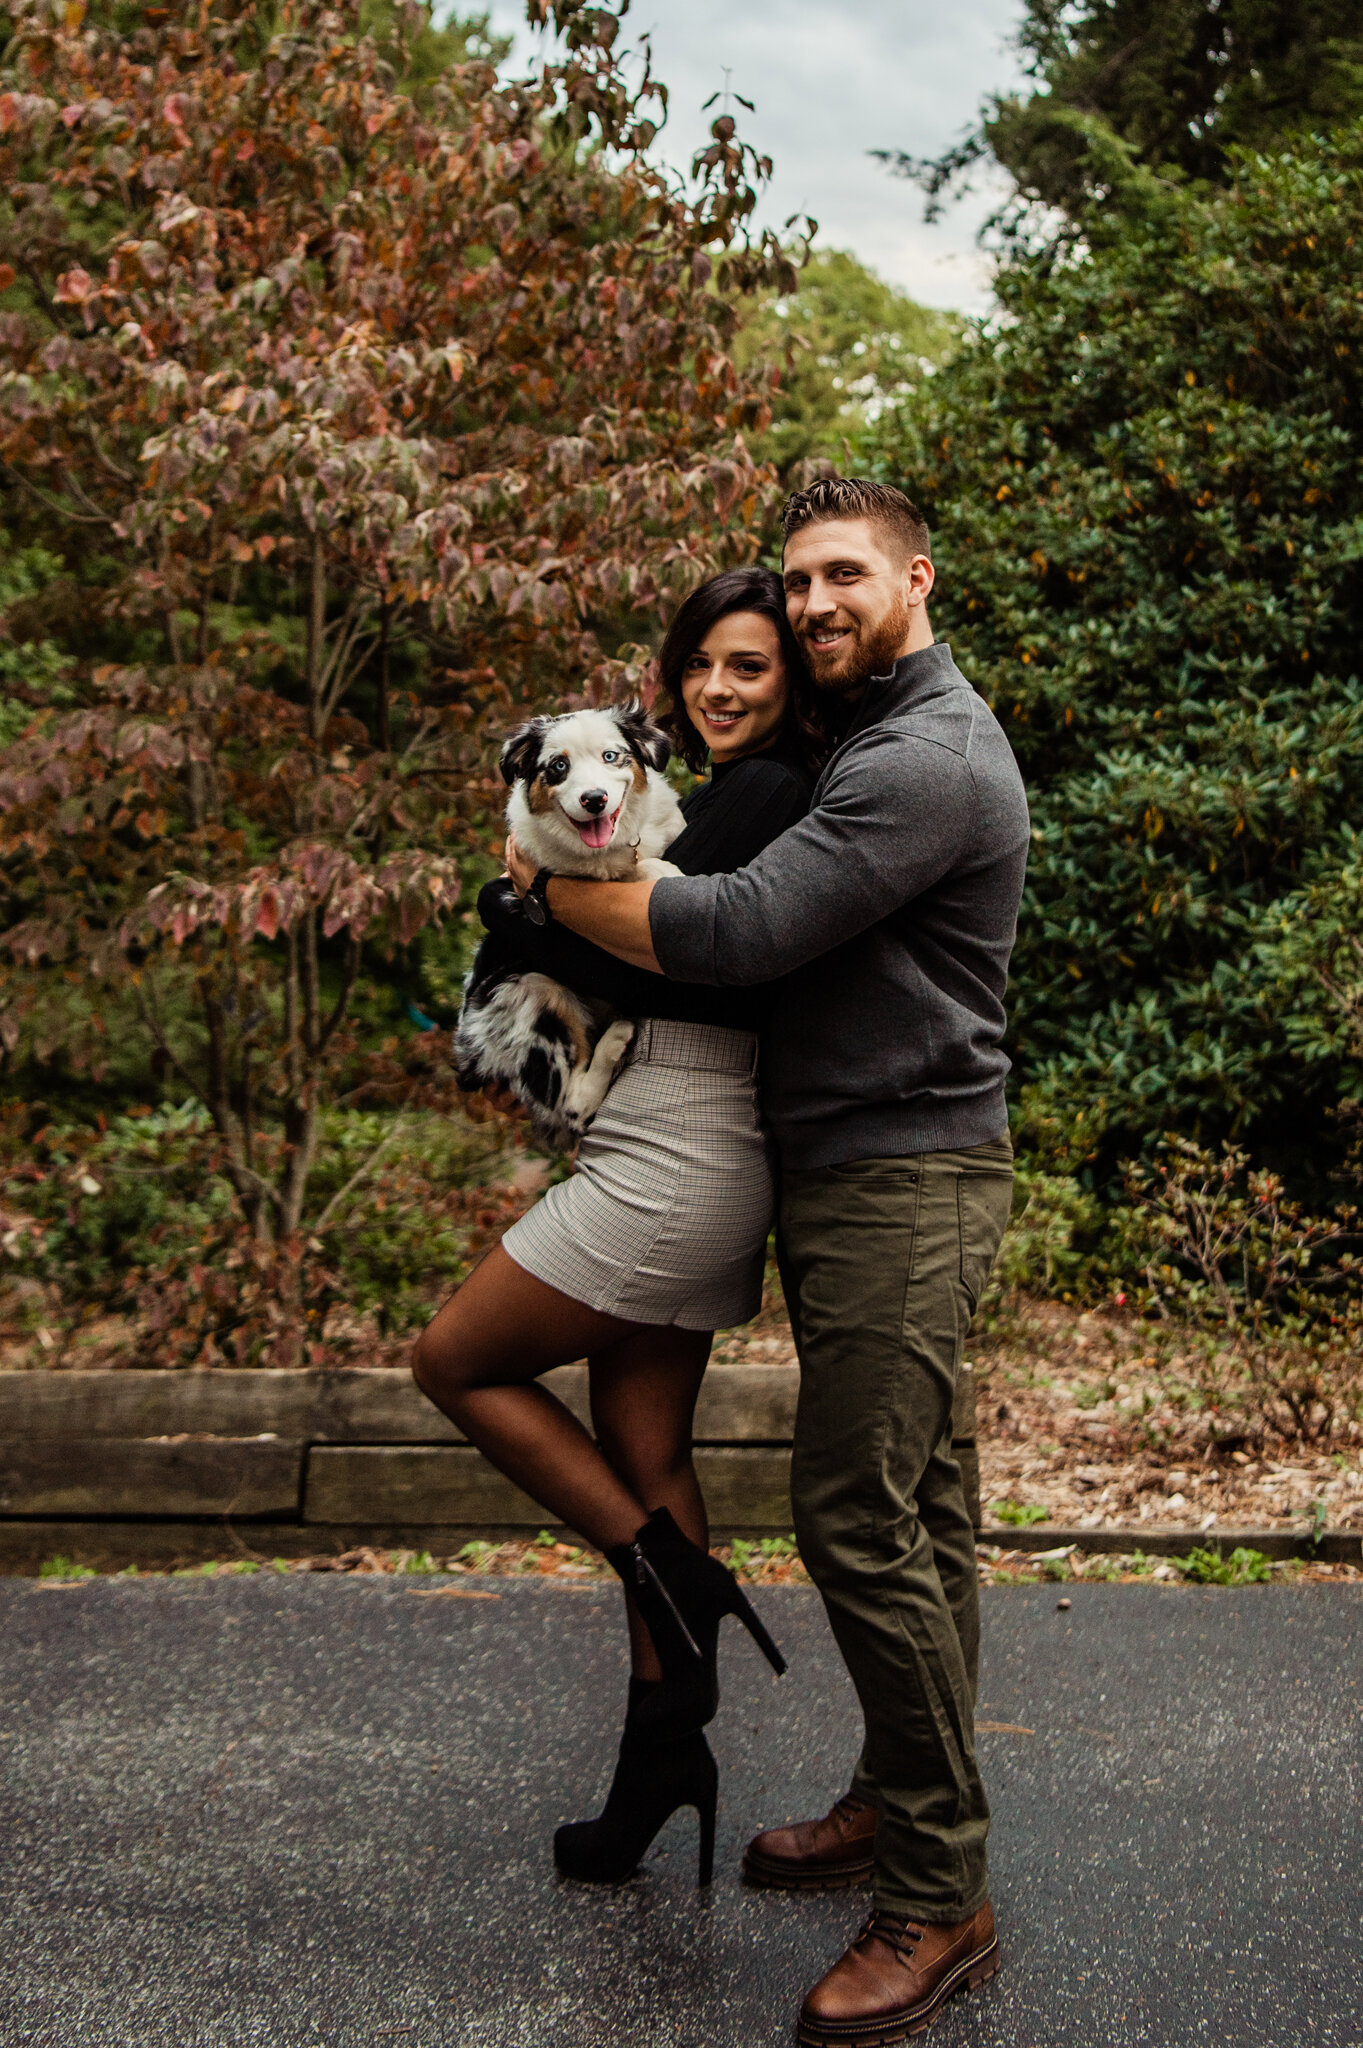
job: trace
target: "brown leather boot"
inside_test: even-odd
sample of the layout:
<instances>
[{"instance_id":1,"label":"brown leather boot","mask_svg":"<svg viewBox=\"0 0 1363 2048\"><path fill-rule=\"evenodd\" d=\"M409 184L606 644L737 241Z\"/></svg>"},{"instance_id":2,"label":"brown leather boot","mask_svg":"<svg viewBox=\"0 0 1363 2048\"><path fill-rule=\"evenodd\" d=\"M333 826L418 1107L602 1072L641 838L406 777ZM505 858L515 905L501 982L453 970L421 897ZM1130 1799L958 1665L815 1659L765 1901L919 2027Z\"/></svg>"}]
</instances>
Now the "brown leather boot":
<instances>
[{"instance_id":1,"label":"brown leather boot","mask_svg":"<svg viewBox=\"0 0 1363 2048\"><path fill-rule=\"evenodd\" d=\"M822 1818L760 1832L748 1845L742 1861L743 1876L752 1884L791 1890L826 1890L846 1888L865 1882L872 1875L876 1812L874 1805L849 1792L838 1799L828 1814Z\"/></svg>"},{"instance_id":2,"label":"brown leather boot","mask_svg":"<svg viewBox=\"0 0 1363 2048\"><path fill-rule=\"evenodd\" d=\"M887 2048L927 2029L950 1997L978 1987L998 1972L999 1958L992 1908L987 1904L968 1920L951 1925L923 1925L901 1915L876 1909L846 1953L808 1994L800 2015L797 2038L800 2048Z\"/></svg>"}]
</instances>

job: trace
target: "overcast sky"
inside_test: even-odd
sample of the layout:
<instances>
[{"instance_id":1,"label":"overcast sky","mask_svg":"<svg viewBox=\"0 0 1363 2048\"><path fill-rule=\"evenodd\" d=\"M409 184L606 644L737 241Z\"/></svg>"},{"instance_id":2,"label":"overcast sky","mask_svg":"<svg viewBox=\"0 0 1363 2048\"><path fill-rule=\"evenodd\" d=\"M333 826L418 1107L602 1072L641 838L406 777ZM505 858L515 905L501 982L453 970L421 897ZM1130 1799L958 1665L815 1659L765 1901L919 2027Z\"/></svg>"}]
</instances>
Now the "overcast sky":
<instances>
[{"instance_id":1,"label":"overcast sky","mask_svg":"<svg viewBox=\"0 0 1363 2048\"><path fill-rule=\"evenodd\" d=\"M984 191L950 208L940 224L925 225L918 189L894 178L867 153L880 146L930 156L959 137L986 92L1017 81L1019 63L1006 44L1021 15L1019 0L635 0L624 26L632 42L645 30L652 34L655 73L671 87L671 112L663 143L671 161L687 164L718 110L699 111L730 67L733 90L756 103L754 116L736 107L746 138L774 159L774 177L763 208L763 220L778 226L792 213L807 211L818 219L822 244L850 248L879 273L927 304L982 312L988 304L988 272L974 244L975 231L990 206ZM530 49L521 0L491 0L492 25L502 34L516 33L518 55Z\"/></svg>"}]
</instances>

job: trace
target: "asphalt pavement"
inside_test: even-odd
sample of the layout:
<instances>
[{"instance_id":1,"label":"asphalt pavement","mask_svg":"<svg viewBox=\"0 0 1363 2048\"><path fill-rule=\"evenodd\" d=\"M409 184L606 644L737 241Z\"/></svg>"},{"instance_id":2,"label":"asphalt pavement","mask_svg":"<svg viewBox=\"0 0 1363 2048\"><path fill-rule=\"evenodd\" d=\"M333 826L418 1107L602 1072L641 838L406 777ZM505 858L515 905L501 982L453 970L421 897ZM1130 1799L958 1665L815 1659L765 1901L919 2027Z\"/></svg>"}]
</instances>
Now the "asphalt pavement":
<instances>
[{"instance_id":1,"label":"asphalt pavement","mask_svg":"<svg viewBox=\"0 0 1363 2048\"><path fill-rule=\"evenodd\" d=\"M694 1817L675 1818L632 1883L605 1892L557 1880L548 1847L558 1821L595 1811L607 1779L625 1668L612 1586L481 1579L430 1597L440 1580L259 1575L250 1579L98 1581L70 1589L0 1580L0 1750L4 1782L0 2040L6 2048L704 2048L770 2048L789 2042L799 1997L857 1928L865 1894L796 1898L742 1888L737 1856L755 1827L821 1810L843 1785L857 1744L856 1710L815 1595L797 1587L758 1592L793 1668L776 1682L740 1634L726 1631L723 1708L713 1736L723 1787L716 1884L696 1892ZM930 2036L935 2048L1105 2048L1109 2045L1358 2048L1363 2039L1359 1758L1363 1752L1363 1587L1178 1588L1100 1586L1046 1587L987 1590L981 1748L996 1819L991 1848L1004 1969L990 1988L948 2009Z\"/></svg>"}]
</instances>

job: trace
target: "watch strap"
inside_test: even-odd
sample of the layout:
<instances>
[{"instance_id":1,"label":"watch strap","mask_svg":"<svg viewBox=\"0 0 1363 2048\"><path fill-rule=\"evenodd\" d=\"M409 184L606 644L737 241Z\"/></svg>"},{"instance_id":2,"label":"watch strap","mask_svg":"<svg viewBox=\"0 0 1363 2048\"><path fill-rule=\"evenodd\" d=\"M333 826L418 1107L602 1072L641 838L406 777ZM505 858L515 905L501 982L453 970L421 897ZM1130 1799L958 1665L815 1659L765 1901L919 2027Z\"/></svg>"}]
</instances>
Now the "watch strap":
<instances>
[{"instance_id":1,"label":"watch strap","mask_svg":"<svg viewBox=\"0 0 1363 2048\"><path fill-rule=\"evenodd\" d=\"M542 926L551 921L551 911L547 899L547 888L553 872L547 867L542 867L535 876L526 894L525 903L526 913L535 925Z\"/></svg>"}]
</instances>

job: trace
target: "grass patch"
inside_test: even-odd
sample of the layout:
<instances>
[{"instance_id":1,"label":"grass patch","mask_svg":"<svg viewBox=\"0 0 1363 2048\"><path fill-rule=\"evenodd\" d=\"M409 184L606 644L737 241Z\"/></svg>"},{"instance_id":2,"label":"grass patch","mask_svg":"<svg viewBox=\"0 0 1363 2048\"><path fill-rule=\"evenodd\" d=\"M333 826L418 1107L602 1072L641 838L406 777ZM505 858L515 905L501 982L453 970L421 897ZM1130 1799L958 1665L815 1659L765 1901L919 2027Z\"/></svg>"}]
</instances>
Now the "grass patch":
<instances>
[{"instance_id":1,"label":"grass patch","mask_svg":"<svg viewBox=\"0 0 1363 2048\"><path fill-rule=\"evenodd\" d=\"M58 1555L40 1564L38 1578L45 1580L82 1581L94 1579L99 1575L94 1569L76 1564L64 1555Z\"/></svg>"},{"instance_id":2,"label":"grass patch","mask_svg":"<svg viewBox=\"0 0 1363 2048\"><path fill-rule=\"evenodd\" d=\"M1048 1520L1049 1510L1040 1504L1020 1504L1007 1500L990 1502L991 1511L1000 1524L1026 1528Z\"/></svg>"},{"instance_id":3,"label":"grass patch","mask_svg":"<svg viewBox=\"0 0 1363 2048\"><path fill-rule=\"evenodd\" d=\"M1234 1586L1267 1582L1273 1575L1273 1563L1262 1552L1241 1545L1225 1557L1210 1549L1195 1548L1185 1557L1171 1560L1187 1579L1194 1583Z\"/></svg>"}]
</instances>

